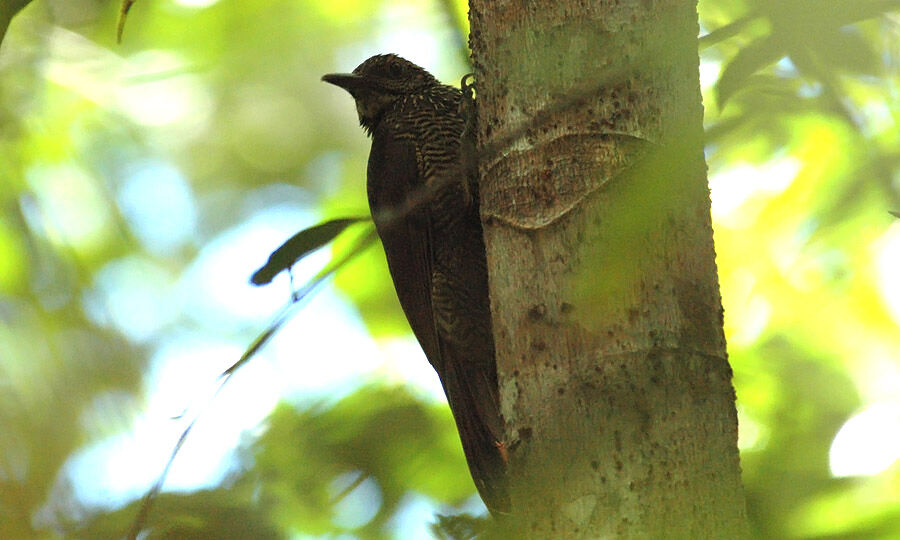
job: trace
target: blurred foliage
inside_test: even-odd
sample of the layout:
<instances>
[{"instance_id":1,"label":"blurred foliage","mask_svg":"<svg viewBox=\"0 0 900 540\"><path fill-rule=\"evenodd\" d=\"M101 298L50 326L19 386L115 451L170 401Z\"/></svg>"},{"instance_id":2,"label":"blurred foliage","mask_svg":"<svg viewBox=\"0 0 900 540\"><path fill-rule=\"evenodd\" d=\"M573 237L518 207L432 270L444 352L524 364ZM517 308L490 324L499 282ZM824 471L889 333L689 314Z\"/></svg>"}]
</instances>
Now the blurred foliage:
<instances>
[{"instance_id":1,"label":"blurred foliage","mask_svg":"<svg viewBox=\"0 0 900 540\"><path fill-rule=\"evenodd\" d=\"M447 407L427 406L401 387L366 386L335 404L315 404L301 411L286 404L278 406L266 420L265 432L245 447L241 459L247 466L242 472L226 480L220 488L183 495L163 494L156 502L146 526L155 536L169 538L286 538L292 532L318 534L347 532L366 538L392 538L391 520L405 503L407 490L413 489L439 502L458 503L471 495L470 487L454 480L468 473L454 431L446 429L451 416ZM128 530L138 510L136 502L112 513L99 515L81 524L73 524L73 536L87 538L114 538Z\"/></svg>"},{"instance_id":2,"label":"blurred foliage","mask_svg":"<svg viewBox=\"0 0 900 540\"><path fill-rule=\"evenodd\" d=\"M322 73L349 70L373 52L397 52L429 67L444 81L457 81L465 71L463 2L291 1L223 2L212 0L136 2L129 13L121 45L115 44L118 1L37 0L12 21L0 54L0 419L0 538L61 537L114 538L126 533L138 510L140 484L130 497L110 496L105 506L87 502L71 469L85 453L137 429L153 401L152 380L161 355L182 337L246 348L274 310L241 312L242 300L272 293L239 289L271 251L295 231L324 219L365 214L364 173L368 146L348 97L318 82ZM898 3L885 0L701 0L701 62L718 261L739 410L744 476L753 528L760 538L893 538L900 535L900 330L900 224L887 211L900 209L898 105ZM436 522L435 536L468 537L478 521L452 515L481 508L464 502L474 495L449 412L381 374L323 400L287 393L262 423L245 425L234 467L212 488L163 492L149 516L151 538L416 537L429 531L427 522L413 532L411 520ZM379 250L369 249L336 277L335 284L379 341L407 332ZM286 208L298 223L257 253L218 259L212 256L255 223ZM294 353L309 374L349 358ZM202 386L216 371L195 378L194 363L183 363L188 388ZM876 424L855 422L874 410L895 411ZM153 461L143 479L159 472Z\"/></svg>"}]
</instances>

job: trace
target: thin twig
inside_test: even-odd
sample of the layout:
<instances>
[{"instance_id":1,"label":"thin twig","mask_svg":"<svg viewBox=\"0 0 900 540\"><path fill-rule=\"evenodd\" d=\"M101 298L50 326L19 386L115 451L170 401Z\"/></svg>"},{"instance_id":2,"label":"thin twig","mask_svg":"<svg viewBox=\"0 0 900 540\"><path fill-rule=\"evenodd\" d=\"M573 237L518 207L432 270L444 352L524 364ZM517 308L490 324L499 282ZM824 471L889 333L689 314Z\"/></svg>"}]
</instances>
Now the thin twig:
<instances>
[{"instance_id":1,"label":"thin twig","mask_svg":"<svg viewBox=\"0 0 900 540\"><path fill-rule=\"evenodd\" d=\"M324 282L340 269L350 262L375 240L375 230L370 230L364 235L341 257L331 262L298 291L292 295L291 302L281 310L270 325L257 337L240 358L220 375L216 390L204 406L208 407L237 370L244 366L276 333L299 307L302 302L310 298ZM153 504L162 488L170 470L171 466L193 427L206 408L203 408L193 419L182 433L175 445L163 470L157 480L144 497L137 515L127 536L128 540L135 540L144 527Z\"/></svg>"},{"instance_id":2,"label":"thin twig","mask_svg":"<svg viewBox=\"0 0 900 540\"><path fill-rule=\"evenodd\" d=\"M136 0L122 0L122 2L118 16L116 27L116 40L117 44L121 44L124 27L127 16L132 6Z\"/></svg>"},{"instance_id":3,"label":"thin twig","mask_svg":"<svg viewBox=\"0 0 900 540\"><path fill-rule=\"evenodd\" d=\"M331 505L335 505L341 501L355 489L365 481L370 475L360 472L353 482L335 496L330 502Z\"/></svg>"}]
</instances>

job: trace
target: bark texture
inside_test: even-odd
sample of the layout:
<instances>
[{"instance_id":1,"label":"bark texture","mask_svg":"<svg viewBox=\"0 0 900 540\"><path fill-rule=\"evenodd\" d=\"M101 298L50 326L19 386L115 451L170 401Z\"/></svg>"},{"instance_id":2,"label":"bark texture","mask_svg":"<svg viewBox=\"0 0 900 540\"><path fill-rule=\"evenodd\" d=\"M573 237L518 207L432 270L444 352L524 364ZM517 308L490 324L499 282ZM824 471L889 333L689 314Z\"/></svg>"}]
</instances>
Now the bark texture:
<instances>
[{"instance_id":1,"label":"bark texture","mask_svg":"<svg viewBox=\"0 0 900 540\"><path fill-rule=\"evenodd\" d=\"M502 410L506 423L512 510L510 521L530 538L739 538L747 534L737 446L735 399L725 348L702 141L702 108L699 89L696 0L511 1L471 0L471 40L478 91L478 124L481 209L486 239Z\"/></svg>"}]
</instances>

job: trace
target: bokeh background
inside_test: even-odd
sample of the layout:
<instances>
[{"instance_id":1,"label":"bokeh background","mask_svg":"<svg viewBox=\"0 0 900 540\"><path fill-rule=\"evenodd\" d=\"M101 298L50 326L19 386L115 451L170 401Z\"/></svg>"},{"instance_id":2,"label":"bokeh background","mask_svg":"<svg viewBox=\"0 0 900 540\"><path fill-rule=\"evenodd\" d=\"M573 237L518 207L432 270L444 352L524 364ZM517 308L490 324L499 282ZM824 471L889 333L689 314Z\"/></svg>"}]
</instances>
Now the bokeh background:
<instances>
[{"instance_id":1,"label":"bokeh background","mask_svg":"<svg viewBox=\"0 0 900 540\"><path fill-rule=\"evenodd\" d=\"M128 531L141 497L158 477L183 429L197 420L147 521L157 535L173 537L242 538L424 538L453 532L435 516L485 512L472 485L439 383L410 335L392 291L380 247L371 246L299 308L273 339L216 394L218 375L238 358L290 300L287 276L262 289L250 286L247 278L287 236L327 218L365 214L365 168L368 146L349 95L318 80L323 73L350 70L371 54L395 51L455 85L467 70L465 3L457 1L153 0L134 3L119 46L114 40L119 3L103 0L36 0L13 21L0 51L0 538L116 538ZM900 209L900 78L899 2L882 0L701 0L701 81L705 105L712 206L729 349L735 374L744 478L754 533L761 538L898 538L900 530L900 221L887 212ZM312 276L366 228L360 224L295 268L298 284Z\"/></svg>"}]
</instances>

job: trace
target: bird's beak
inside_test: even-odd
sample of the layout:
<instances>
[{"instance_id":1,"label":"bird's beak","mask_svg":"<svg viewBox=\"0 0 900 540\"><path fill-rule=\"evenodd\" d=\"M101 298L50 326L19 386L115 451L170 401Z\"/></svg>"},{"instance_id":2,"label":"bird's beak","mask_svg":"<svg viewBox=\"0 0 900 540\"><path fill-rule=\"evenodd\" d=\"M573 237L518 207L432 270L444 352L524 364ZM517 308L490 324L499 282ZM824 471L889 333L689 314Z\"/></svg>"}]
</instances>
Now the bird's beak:
<instances>
[{"instance_id":1,"label":"bird's beak","mask_svg":"<svg viewBox=\"0 0 900 540\"><path fill-rule=\"evenodd\" d=\"M332 74L327 74L322 77L322 81L335 85L344 89L350 91L364 87L367 84L365 78L359 75L351 73L336 73Z\"/></svg>"}]
</instances>

